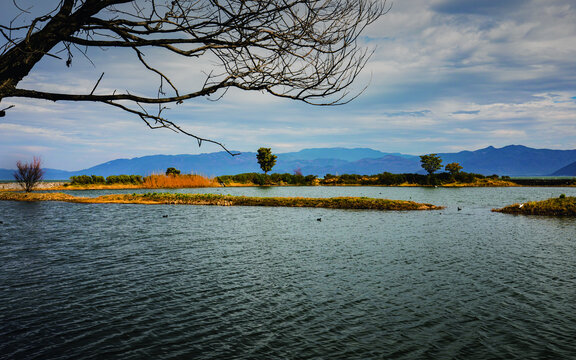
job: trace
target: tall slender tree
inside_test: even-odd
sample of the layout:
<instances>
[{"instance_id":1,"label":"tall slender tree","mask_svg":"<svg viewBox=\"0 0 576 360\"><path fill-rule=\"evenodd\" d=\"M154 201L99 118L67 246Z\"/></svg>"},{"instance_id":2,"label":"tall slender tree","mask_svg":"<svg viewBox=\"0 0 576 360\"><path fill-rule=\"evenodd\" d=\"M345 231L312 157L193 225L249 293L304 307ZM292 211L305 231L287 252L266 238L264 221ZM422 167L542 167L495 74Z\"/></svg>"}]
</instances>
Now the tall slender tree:
<instances>
[{"instance_id":1,"label":"tall slender tree","mask_svg":"<svg viewBox=\"0 0 576 360\"><path fill-rule=\"evenodd\" d=\"M277 156L272 154L271 149L272 148L266 148L262 147L258 149L257 156L257 160L262 170L266 174L275 166L276 162Z\"/></svg>"}]
</instances>

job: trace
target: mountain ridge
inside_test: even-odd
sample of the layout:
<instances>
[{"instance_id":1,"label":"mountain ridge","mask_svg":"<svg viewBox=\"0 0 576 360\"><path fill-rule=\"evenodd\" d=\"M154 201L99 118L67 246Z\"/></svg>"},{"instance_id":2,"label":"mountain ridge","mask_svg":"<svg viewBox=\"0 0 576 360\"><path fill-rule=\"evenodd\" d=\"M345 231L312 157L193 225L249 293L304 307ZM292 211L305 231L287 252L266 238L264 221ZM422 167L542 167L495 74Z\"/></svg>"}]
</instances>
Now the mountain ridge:
<instances>
[{"instance_id":1,"label":"mountain ridge","mask_svg":"<svg viewBox=\"0 0 576 360\"><path fill-rule=\"evenodd\" d=\"M576 176L576 161L558 170L551 175L553 176Z\"/></svg>"},{"instance_id":2,"label":"mountain ridge","mask_svg":"<svg viewBox=\"0 0 576 360\"><path fill-rule=\"evenodd\" d=\"M357 174L370 175L384 172L399 173L423 173L419 156L396 153L388 153L368 148L335 148L304 149L297 152L279 153L273 172L282 173L300 172L305 175L348 174ZM75 171L67 171L55 169L46 169L46 180L67 180L70 176L83 175L99 175L104 176L124 174L149 175L153 173L163 173L167 167L176 167L184 173L195 173L207 176L231 175L240 173L261 171L256 160L256 153L250 151L234 157L223 151L219 152L201 154L161 155L150 155L128 159L115 159L86 169ZM576 150L535 149L521 145L510 145L500 148L491 146L473 151L467 150L454 153L439 153L444 165L456 161L463 167L463 171L488 175L495 174L513 176L544 176L553 175L565 168L563 176L576 176ZM0 180L12 180L14 170L0 169Z\"/></svg>"}]
</instances>

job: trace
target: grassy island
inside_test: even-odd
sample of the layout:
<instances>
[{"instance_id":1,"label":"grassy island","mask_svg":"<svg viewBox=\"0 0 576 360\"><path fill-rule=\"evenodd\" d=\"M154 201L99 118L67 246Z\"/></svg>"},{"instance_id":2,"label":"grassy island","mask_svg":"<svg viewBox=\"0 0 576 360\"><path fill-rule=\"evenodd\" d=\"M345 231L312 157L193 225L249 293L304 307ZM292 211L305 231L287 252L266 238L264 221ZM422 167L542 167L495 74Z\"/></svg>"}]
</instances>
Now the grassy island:
<instances>
[{"instance_id":1,"label":"grassy island","mask_svg":"<svg viewBox=\"0 0 576 360\"><path fill-rule=\"evenodd\" d=\"M500 209L494 209L491 211L512 214L535 215L562 216L576 216L576 197L567 197L563 195L557 198L553 198L541 201L534 201L521 204L513 204Z\"/></svg>"},{"instance_id":2,"label":"grassy island","mask_svg":"<svg viewBox=\"0 0 576 360\"><path fill-rule=\"evenodd\" d=\"M254 197L207 194L156 193L136 194L123 194L105 195L93 198L87 197L79 197L62 193L29 193L1 192L0 200L23 201L59 201L79 203L116 203L139 204L164 204L197 205L238 206L299 207L307 207L341 209L397 210L434 210L441 209L444 207L401 200L393 200L359 197L310 198L292 197Z\"/></svg>"}]
</instances>

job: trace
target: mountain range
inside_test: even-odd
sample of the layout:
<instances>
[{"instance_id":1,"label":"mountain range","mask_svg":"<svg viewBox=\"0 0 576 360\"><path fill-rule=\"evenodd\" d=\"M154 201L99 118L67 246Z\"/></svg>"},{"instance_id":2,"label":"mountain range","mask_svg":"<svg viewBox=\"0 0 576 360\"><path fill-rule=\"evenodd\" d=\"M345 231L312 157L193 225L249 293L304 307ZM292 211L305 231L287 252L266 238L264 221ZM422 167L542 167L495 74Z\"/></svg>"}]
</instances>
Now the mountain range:
<instances>
[{"instance_id":1,"label":"mountain range","mask_svg":"<svg viewBox=\"0 0 576 360\"><path fill-rule=\"evenodd\" d=\"M278 154L277 162L272 172L281 173L293 173L298 171L305 175L312 174L322 177L326 174L361 174L370 175L384 172L397 173L425 173L420 164L419 156L396 153L387 153L367 148L318 148ZM576 176L576 150L563 150L535 149L520 145L511 145L500 148L488 147L474 151L463 151L455 153L439 153L444 165L456 161L463 167L463 171L488 175L495 174L513 176ZM256 160L256 153L248 152L233 157L225 152L217 152L195 155L154 155L128 159L117 159L89 168L77 171L68 171L53 169L46 169L45 180L65 180L77 175L99 175L104 176L125 174L148 175L154 173L163 173L167 167L174 167L185 173L194 173L208 176L231 175L241 173L261 171ZM12 180L14 170L0 169L0 180Z\"/></svg>"}]
</instances>

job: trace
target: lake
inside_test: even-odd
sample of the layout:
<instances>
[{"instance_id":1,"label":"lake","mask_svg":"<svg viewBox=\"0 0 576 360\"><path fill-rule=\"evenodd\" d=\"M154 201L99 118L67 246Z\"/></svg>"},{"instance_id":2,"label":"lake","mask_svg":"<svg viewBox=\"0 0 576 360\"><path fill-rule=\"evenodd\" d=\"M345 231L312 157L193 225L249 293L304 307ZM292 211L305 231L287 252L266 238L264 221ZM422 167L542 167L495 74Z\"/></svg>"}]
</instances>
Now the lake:
<instances>
[{"instance_id":1,"label":"lake","mask_svg":"<svg viewBox=\"0 0 576 360\"><path fill-rule=\"evenodd\" d=\"M203 206L0 202L0 359L492 359L576 359L576 219L510 215L490 212L491 208L561 195L576 196L576 188L412 188L390 187L253 187L249 188L186 189L172 191L258 196L304 196L308 197L363 196L418 201L448 206L441 211L389 212L323 209ZM74 191L73 195L90 196L123 192L115 191Z\"/></svg>"}]
</instances>

